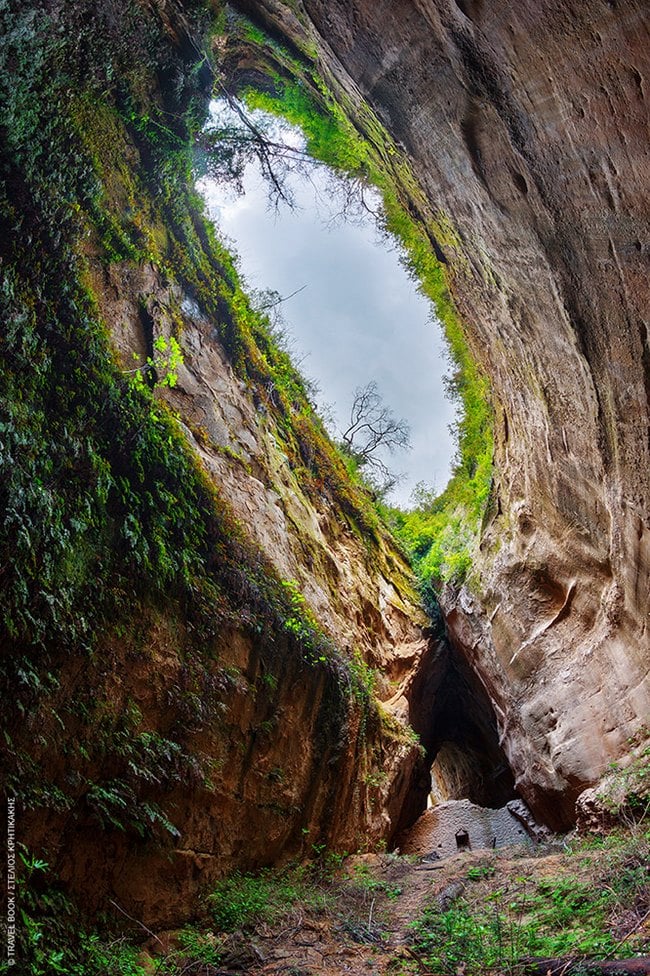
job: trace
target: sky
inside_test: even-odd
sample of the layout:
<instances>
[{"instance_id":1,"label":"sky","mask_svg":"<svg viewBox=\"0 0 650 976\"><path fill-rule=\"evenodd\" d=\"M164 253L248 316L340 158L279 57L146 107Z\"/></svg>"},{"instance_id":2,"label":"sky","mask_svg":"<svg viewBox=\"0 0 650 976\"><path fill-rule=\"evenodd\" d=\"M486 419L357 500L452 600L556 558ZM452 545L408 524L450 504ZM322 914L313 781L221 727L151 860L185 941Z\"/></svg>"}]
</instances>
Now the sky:
<instances>
[{"instance_id":1,"label":"sky","mask_svg":"<svg viewBox=\"0 0 650 976\"><path fill-rule=\"evenodd\" d=\"M404 477L388 497L390 502L407 508L413 488L421 481L441 492L448 480L455 446L448 428L454 419L454 407L444 396L442 378L448 369L441 329L428 300L421 296L400 263L398 248L377 231L371 215L362 221L331 220L340 210L326 170L315 167L308 178L293 174L289 184L295 200L294 208L269 206L267 186L254 163L246 167L243 195L206 178L197 184L207 203L209 214L240 256L240 268L249 289L272 289L284 296L303 289L278 307L291 338L292 357L302 373L319 386L316 402L333 416L335 429L345 429L355 390L374 380L385 404L410 425L412 449L384 456L391 471ZM296 143L296 137L282 130L283 139ZM213 113L224 111L214 104Z\"/></svg>"}]
</instances>

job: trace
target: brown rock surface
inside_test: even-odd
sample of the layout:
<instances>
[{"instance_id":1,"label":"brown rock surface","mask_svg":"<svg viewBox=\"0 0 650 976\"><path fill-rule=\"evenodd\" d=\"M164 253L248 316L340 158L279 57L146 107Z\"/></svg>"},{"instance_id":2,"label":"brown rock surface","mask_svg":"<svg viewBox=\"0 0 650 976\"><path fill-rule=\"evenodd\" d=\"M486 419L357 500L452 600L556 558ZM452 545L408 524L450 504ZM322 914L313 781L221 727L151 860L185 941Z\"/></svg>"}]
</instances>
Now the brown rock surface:
<instances>
[{"instance_id":1,"label":"brown rock surface","mask_svg":"<svg viewBox=\"0 0 650 976\"><path fill-rule=\"evenodd\" d=\"M176 389L165 394L226 502L285 579L296 579L315 615L336 642L386 672L381 696L435 748L449 730L435 725L436 697L469 688L464 707L487 695L520 791L537 814L558 827L570 821L576 793L598 779L608 759L618 757L647 716L648 586L650 572L647 288L648 160L645 106L649 47L644 5L547 1L519 4L460 1L240 3L286 38L318 41L323 72L349 95L352 114L365 97L410 158L430 208L454 231L435 245L445 258L472 348L492 378L497 424L495 488L471 589L448 590L441 596L456 650L472 668L475 686L462 675L446 686L447 652L426 638L404 561L381 533L370 547L328 497L310 498L284 456L272 423L231 368L211 321L180 281L171 281L146 261L94 260L88 241L88 286L125 362L147 352L144 319L156 335L180 334L185 358ZM129 641L109 633L91 661L77 648L54 648L49 727L38 710L22 718L12 747L22 763L41 762L54 788L65 781L71 806L24 814L20 834L37 853L44 847L61 879L96 908L107 893L148 924L170 924L188 915L201 884L233 867L246 869L305 852L313 842L349 848L391 837L405 809L412 816L416 749L398 725L366 713L327 668L311 667L283 631L268 639L215 617L214 644L189 633L191 621L177 605L153 606L143 600L133 608ZM54 749L58 706L107 704L107 731L69 709L66 746L77 737L115 734L122 713L137 708L143 718L126 732L176 738L191 755L209 758L210 776L198 769L194 786L151 784L151 796L181 833L162 851L132 833L97 829L89 783L107 787L127 764L128 749L103 765L100 748L90 769ZM166 42L184 46L193 65L198 58L179 3L149 6L176 25ZM124 166L147 168L134 143L126 147ZM492 711L479 703L474 729L491 729ZM187 671L200 659L202 687ZM238 607L245 618L247 593Z\"/></svg>"},{"instance_id":2,"label":"brown rock surface","mask_svg":"<svg viewBox=\"0 0 650 976\"><path fill-rule=\"evenodd\" d=\"M452 638L480 677L495 705L503 743L523 795L536 812L557 827L571 822L576 794L600 777L608 761L626 752L626 741L648 716L648 600L650 568L649 478L650 346L648 324L649 178L647 87L650 82L650 37L646 4L545 0L533 3L425 0L380 3L306 0L300 5L323 40L321 63L354 100L359 90L407 154L432 209L454 228L453 239L439 242L472 350L491 378L496 416L495 485L470 593L446 590L442 598ZM290 35L298 29L282 2L239 4L278 32Z\"/></svg>"},{"instance_id":3,"label":"brown rock surface","mask_svg":"<svg viewBox=\"0 0 650 976\"><path fill-rule=\"evenodd\" d=\"M76 655L60 668L60 686L52 707L63 711L66 702L107 701L116 717L137 707L146 731L181 742L182 754L193 757L194 774L179 785L151 780L138 799L161 806L176 832L147 842L131 830L99 829L85 781L71 779L78 764L65 755L53 755L50 746L56 726L54 718L40 719L39 735L31 745L33 761L45 763L49 786L67 784L71 809L38 809L21 812L21 835L33 850L46 852L49 864L69 891L83 898L85 909L92 913L106 907L108 899L149 926L166 927L194 914L199 893L215 879L235 869L249 870L311 854L313 843L345 851L378 843L395 831L419 754L411 740L388 728L374 715L346 700L329 669L318 669L294 654L289 644L270 648L235 629L224 629L213 642L211 662L200 676L200 701L191 674L201 665L193 655L192 637L173 606L142 616L140 648L113 640L102 647L98 660L82 665ZM95 767L95 778L108 790L119 769L113 756L109 765ZM106 728L88 729L80 720L75 735L92 750L91 737L106 735ZM34 721L27 722L25 732L34 738Z\"/></svg>"},{"instance_id":4,"label":"brown rock surface","mask_svg":"<svg viewBox=\"0 0 650 976\"><path fill-rule=\"evenodd\" d=\"M94 283L103 315L126 367L132 363L132 355L145 349L140 302L145 301L155 337L169 338L182 322L180 340L184 361L178 369L178 382L173 388L160 391L183 422L189 442L242 523L285 579L296 581L320 623L342 648L359 652L368 663L381 669L387 681L383 697L389 697L397 683L407 675L422 655L428 642L421 632L428 620L420 607L409 568L384 531L371 547L354 532L345 515L324 491L317 505L309 495L283 452L273 417L260 402L256 405L252 388L236 375L210 321L191 297L176 286L163 285L160 275L147 265L136 270L114 267L95 271Z\"/></svg>"}]
</instances>

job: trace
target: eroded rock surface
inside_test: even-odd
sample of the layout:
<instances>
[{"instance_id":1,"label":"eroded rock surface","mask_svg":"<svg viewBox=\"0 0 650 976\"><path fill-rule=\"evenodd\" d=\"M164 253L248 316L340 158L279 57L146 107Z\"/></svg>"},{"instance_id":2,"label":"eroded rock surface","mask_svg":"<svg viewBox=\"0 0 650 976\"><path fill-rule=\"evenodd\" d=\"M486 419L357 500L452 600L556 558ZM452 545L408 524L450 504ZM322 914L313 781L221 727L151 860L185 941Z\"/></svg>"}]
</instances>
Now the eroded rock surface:
<instances>
[{"instance_id":1,"label":"eroded rock surface","mask_svg":"<svg viewBox=\"0 0 650 976\"><path fill-rule=\"evenodd\" d=\"M422 632L428 621L420 605L408 565L383 529L369 546L325 489L316 502L308 493L283 450L274 418L251 385L237 376L218 336L216 325L181 288L163 284L160 274L147 265L136 272L112 267L105 271L97 270L94 281L102 312L126 367L145 349L141 307L144 302L155 339L173 336L181 321L180 342L184 358L175 386L159 392L182 419L188 440L240 520L285 580L295 580L321 625L342 648L359 653L367 663L382 670L386 685L379 692L386 699L420 660L428 643Z\"/></svg>"},{"instance_id":2,"label":"eroded rock surface","mask_svg":"<svg viewBox=\"0 0 650 976\"><path fill-rule=\"evenodd\" d=\"M596 781L648 715L648 597L650 578L649 470L650 346L647 320L649 239L647 87L650 82L650 37L645 3L583 3L554 0L519 4L424 0L381 3L303 0L298 19L279 1L239 4L280 34L322 39L321 61L353 101L361 92L408 156L434 214L453 230L435 245L446 263L471 347L491 378L496 418L495 483L471 592L447 590L441 597L451 635L494 701L504 747L517 777L518 788L538 814L557 827L572 821L574 800L584 786Z\"/></svg>"}]
</instances>

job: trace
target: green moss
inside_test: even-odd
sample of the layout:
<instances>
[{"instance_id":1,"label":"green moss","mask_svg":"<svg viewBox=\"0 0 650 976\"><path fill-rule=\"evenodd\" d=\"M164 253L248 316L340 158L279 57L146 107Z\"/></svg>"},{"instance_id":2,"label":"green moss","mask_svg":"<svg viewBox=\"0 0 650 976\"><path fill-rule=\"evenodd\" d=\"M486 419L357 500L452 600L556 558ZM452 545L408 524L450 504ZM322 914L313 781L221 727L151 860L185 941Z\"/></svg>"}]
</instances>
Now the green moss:
<instances>
[{"instance_id":1,"label":"green moss","mask_svg":"<svg viewBox=\"0 0 650 976\"><path fill-rule=\"evenodd\" d=\"M287 589L235 518L187 446L178 423L141 383L133 382L116 361L92 285L110 263L153 263L163 278L190 293L216 324L234 367L266 405L293 469L305 471L305 490L331 494L359 533L374 534L378 521L365 494L354 487L311 407L303 380L271 339L268 320L253 310L240 285L234 261L202 216L191 182L192 135L197 125L197 79L151 11L123 1L110 5L118 29L109 28L95 6L70 5L60 31L46 14L8 13L0 73L0 89L8 107L3 126L10 151L3 159L5 186L1 198L3 331L0 352L3 405L0 420L0 610L3 632L2 676L14 693L4 716L5 729L20 729L27 713L45 730L33 756L23 753L8 730L6 769L23 807L68 810L105 828L162 837L174 827L150 798L150 788L202 781L208 775L184 741L182 731L148 727L135 718L122 730L120 713L101 713L109 687L95 686L97 702L82 715L64 710L58 678L74 658L88 662L89 682L114 665L107 648L113 638L136 658L145 652L148 630L140 623L161 607L187 636L178 640L178 654L195 677L177 691L176 707L188 708L209 694L212 649L219 634L236 628L256 640L270 669L280 670L282 655L327 673L328 689L321 731L328 749L339 742L350 705L350 671L344 658L324 637L296 593ZM48 749L69 750L69 780L48 774ZM209 28L199 4L186 7L198 37ZM194 720L214 723L218 701L194 712Z\"/></svg>"},{"instance_id":2,"label":"green moss","mask_svg":"<svg viewBox=\"0 0 650 976\"><path fill-rule=\"evenodd\" d=\"M564 861L562 873L554 876L547 871L532 876L501 877L498 863L468 872L471 887L442 912L437 902L430 904L412 926L415 948L433 972L454 973L461 962L475 972L508 970L513 973L524 973L532 958L580 958L585 971L590 971L589 960L623 958L647 950L647 940L641 925L629 926L626 938L619 938L622 913L637 910L639 920L647 888L648 838L632 835L621 839L613 835L601 841L601 849L595 857L583 856Z\"/></svg>"}]
</instances>

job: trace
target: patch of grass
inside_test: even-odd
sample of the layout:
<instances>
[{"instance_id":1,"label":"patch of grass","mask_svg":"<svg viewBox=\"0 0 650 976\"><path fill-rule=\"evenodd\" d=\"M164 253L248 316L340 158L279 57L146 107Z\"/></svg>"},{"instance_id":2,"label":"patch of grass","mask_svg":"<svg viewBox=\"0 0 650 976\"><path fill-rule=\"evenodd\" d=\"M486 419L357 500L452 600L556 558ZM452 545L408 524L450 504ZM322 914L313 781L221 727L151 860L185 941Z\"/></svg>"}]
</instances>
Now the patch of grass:
<instances>
[{"instance_id":1,"label":"patch of grass","mask_svg":"<svg viewBox=\"0 0 650 976\"><path fill-rule=\"evenodd\" d=\"M351 882L352 886L357 889L365 895L374 895L380 893L390 900L395 900L402 894L403 890L401 885L393 883L377 878L371 869L365 863L361 863L354 866Z\"/></svg>"},{"instance_id":2,"label":"patch of grass","mask_svg":"<svg viewBox=\"0 0 650 976\"><path fill-rule=\"evenodd\" d=\"M217 966L223 955L223 940L211 932L204 932L193 926L187 926L178 934L178 941L181 953L195 964L201 963L212 966Z\"/></svg>"},{"instance_id":3,"label":"patch of grass","mask_svg":"<svg viewBox=\"0 0 650 976\"><path fill-rule=\"evenodd\" d=\"M455 973L463 962L471 973L489 970L523 972L525 958L583 957L587 959L620 958L647 951L649 944L640 924L649 907L649 836L629 835L611 835L604 841L599 854L576 854L572 865L569 854L563 862L561 874L538 877L509 875L501 878L498 870L470 869L467 876L473 884L444 911L433 901L413 925L414 945L433 972Z\"/></svg>"},{"instance_id":4,"label":"patch of grass","mask_svg":"<svg viewBox=\"0 0 650 976\"><path fill-rule=\"evenodd\" d=\"M264 922L276 922L291 911L298 902L304 907L320 910L327 902L327 896L321 887L313 881L307 866L294 866L284 870L268 870L246 874L236 872L218 882L208 899L209 910L217 931L228 933L241 930L249 931Z\"/></svg>"}]
</instances>

